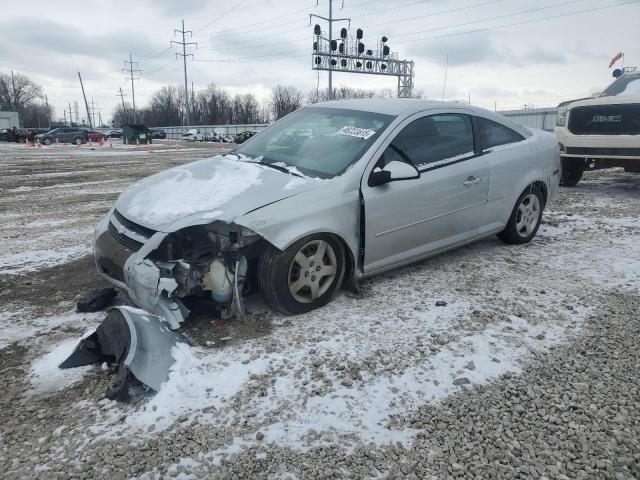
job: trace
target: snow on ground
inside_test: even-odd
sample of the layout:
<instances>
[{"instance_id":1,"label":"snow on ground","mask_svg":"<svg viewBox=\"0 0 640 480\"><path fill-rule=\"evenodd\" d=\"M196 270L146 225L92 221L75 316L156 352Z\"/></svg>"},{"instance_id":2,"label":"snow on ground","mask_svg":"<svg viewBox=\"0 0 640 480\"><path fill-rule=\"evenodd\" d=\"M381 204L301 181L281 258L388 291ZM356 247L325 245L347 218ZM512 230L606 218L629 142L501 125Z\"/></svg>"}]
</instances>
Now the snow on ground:
<instances>
[{"instance_id":1,"label":"snow on ground","mask_svg":"<svg viewBox=\"0 0 640 480\"><path fill-rule=\"evenodd\" d=\"M423 403L436 403L451 394L490 381L507 372L517 376L533 351L547 350L571 339L594 308L589 291L640 287L640 253L637 188L629 176L613 176L584 181L578 189L562 189L560 198L547 210L540 234L529 246L507 246L492 238L441 256L367 280L361 298L345 291L324 309L293 317L281 317L267 310L259 301L251 300L247 306L254 326L268 325L260 335L222 337L209 347L177 347L173 352L176 361L168 381L159 393L146 396L130 405L79 399L75 406L92 415L91 429L99 440L133 436L142 440L179 425L196 424L227 432L225 439L211 439L211 448L180 462L219 462L254 445L258 433L266 444L280 444L303 450L318 444L354 445L358 442L411 444L414 434L407 419ZM20 172L17 184L0 180L0 188L11 193L7 211L1 217L7 226L0 236L8 249L0 259L1 274L11 274L13 270L40 268L48 261L68 262L60 256L64 249L91 245L90 228L114 201L116 180L123 176L122 189L139 176L176 165L160 157L143 163L126 156L104 165L104 174L89 174L85 181L72 175L32 175L39 167L38 152L10 167ZM72 312L34 318L29 312L1 310L1 347L62 325L78 324L86 318ZM79 381L85 370L66 377L53 366L75 342L67 337L47 346L47 353L34 360L31 371L34 393ZM103 159L93 162L88 154L85 169L100 170ZM90 326L103 316L98 313L87 322ZM49 201L51 210L33 208ZM49 244L37 249L35 238ZM447 301L446 306L435 306L437 300ZM38 251L50 252L38 260ZM61 232L75 231L68 239Z\"/></svg>"},{"instance_id":2,"label":"snow on ground","mask_svg":"<svg viewBox=\"0 0 640 480\"><path fill-rule=\"evenodd\" d=\"M0 310L0 349L6 347L12 343L30 338L59 328L68 326L75 327L79 325L93 325L101 320L104 314L100 313L79 313L72 311L56 315L38 316L27 310L6 311Z\"/></svg>"},{"instance_id":3,"label":"snow on ground","mask_svg":"<svg viewBox=\"0 0 640 480\"><path fill-rule=\"evenodd\" d=\"M71 338L62 342L57 345L47 353L33 362L29 376L32 387L31 393L39 394L61 390L85 378L83 377L98 368L92 365L68 369L57 368L73 351L80 341L76 338Z\"/></svg>"}]
</instances>

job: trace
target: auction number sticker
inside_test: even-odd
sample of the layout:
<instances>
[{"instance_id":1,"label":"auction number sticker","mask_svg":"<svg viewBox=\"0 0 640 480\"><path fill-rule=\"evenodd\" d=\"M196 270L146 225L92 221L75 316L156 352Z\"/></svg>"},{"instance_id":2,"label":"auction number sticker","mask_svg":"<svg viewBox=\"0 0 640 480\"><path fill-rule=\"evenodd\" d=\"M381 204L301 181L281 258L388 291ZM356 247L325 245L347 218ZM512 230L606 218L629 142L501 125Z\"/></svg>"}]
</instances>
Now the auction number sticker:
<instances>
[{"instance_id":1,"label":"auction number sticker","mask_svg":"<svg viewBox=\"0 0 640 480\"><path fill-rule=\"evenodd\" d=\"M340 130L338 132L339 134L349 136L360 138L367 140L376 133L374 130L354 127L350 126L345 126Z\"/></svg>"}]
</instances>

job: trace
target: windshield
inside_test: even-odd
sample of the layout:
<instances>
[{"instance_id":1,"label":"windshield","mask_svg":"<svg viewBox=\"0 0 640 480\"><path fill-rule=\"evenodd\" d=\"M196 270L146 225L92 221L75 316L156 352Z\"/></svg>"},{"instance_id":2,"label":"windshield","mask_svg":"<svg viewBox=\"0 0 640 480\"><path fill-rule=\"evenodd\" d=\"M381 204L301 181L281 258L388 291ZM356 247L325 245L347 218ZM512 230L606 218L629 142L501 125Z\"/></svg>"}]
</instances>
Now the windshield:
<instances>
[{"instance_id":1,"label":"windshield","mask_svg":"<svg viewBox=\"0 0 640 480\"><path fill-rule=\"evenodd\" d=\"M636 95L640 96L640 75L626 75L613 82L601 95L601 97L616 96L625 96Z\"/></svg>"},{"instance_id":2,"label":"windshield","mask_svg":"<svg viewBox=\"0 0 640 480\"><path fill-rule=\"evenodd\" d=\"M300 109L279 121L264 131L248 140L233 152L254 158L261 157L261 161L274 164L278 163L295 168L306 175L324 178L330 178L341 174L367 150L394 118L393 116L353 110L318 107Z\"/></svg>"}]
</instances>

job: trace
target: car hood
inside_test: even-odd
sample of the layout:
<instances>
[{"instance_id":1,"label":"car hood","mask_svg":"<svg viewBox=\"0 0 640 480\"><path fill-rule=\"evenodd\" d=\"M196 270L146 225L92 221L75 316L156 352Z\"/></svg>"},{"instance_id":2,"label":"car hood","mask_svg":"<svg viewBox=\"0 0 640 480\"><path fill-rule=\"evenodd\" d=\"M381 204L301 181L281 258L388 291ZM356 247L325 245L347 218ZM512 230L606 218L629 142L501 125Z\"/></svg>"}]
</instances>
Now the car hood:
<instances>
[{"instance_id":1,"label":"car hood","mask_svg":"<svg viewBox=\"0 0 640 480\"><path fill-rule=\"evenodd\" d=\"M289 173L282 172L244 160L238 160L236 155L214 157L179 166L148 177L136 183L121 194L114 207L127 219L151 229L164 232L171 232L187 226L210 223L217 220L231 222L242 215L283 199L296 195L317 187L328 180L297 177Z\"/></svg>"}]
</instances>

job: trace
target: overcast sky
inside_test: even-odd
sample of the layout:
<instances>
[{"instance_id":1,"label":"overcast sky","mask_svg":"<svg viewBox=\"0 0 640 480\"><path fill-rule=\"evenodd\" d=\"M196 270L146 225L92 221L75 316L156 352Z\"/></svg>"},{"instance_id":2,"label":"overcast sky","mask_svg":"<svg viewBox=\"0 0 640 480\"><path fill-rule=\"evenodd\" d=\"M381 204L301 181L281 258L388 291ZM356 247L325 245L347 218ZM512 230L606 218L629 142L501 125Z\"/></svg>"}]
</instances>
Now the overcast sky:
<instances>
[{"instance_id":1,"label":"overcast sky","mask_svg":"<svg viewBox=\"0 0 640 480\"><path fill-rule=\"evenodd\" d=\"M8 74L11 69L26 75L43 86L59 117L68 101L82 101L76 70L82 73L88 98L93 97L107 120L120 97L115 96L120 86L131 101L131 85L120 70L131 52L142 71L136 84L136 104L145 104L154 90L164 85L183 82L182 64L169 44L183 17L187 29L194 30L194 60L187 63L189 82L200 88L212 83L236 92L253 92L264 98L270 88L279 83L295 86L305 91L317 88L318 73L311 70L312 29L309 25L309 13L327 16L329 0L279 0L109 0L57 1L31 0L26 8L22 2L2 2L0 22L0 71ZM619 51L626 52L625 65L640 65L640 0L347 0L334 0L334 17L350 17L352 30L363 28L366 42L375 43L384 33L393 51L416 62L415 86L429 98L441 99L446 58L450 57L445 99L452 100L471 98L473 104L493 109L495 101L499 109L519 108L524 104L552 106L563 100L586 96L604 88L611 81L610 58ZM364 88L397 88L393 77L335 73L333 84ZM320 88L327 86L327 72L319 75Z\"/></svg>"}]
</instances>

